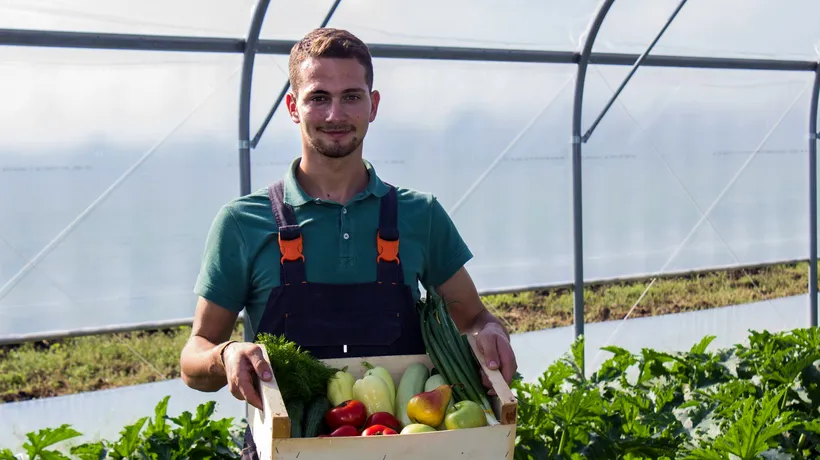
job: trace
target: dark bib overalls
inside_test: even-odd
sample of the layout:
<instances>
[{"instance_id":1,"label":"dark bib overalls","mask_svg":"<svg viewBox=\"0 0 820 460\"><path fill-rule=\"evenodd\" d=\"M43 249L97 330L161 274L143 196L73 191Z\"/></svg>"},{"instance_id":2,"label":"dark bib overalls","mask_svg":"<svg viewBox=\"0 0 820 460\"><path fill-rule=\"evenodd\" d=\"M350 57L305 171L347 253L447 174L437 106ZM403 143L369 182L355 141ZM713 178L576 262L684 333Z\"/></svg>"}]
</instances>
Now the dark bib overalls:
<instances>
[{"instance_id":1,"label":"dark bib overalls","mask_svg":"<svg viewBox=\"0 0 820 460\"><path fill-rule=\"evenodd\" d=\"M379 224L374 240L379 255L372 262L377 264L377 279L373 282L361 284L331 284L306 282L305 263L309 263L302 254L302 235L292 208L283 201L283 182L279 181L268 188L269 195L278 230L280 251L280 285L272 289L256 333L269 333L285 336L319 359L414 354L424 354L426 350L421 333L419 319L411 289L404 281L398 250L399 239L397 194L394 186L389 186L389 192L381 198ZM258 459L249 428L245 434L245 446L242 459Z\"/></svg>"}]
</instances>

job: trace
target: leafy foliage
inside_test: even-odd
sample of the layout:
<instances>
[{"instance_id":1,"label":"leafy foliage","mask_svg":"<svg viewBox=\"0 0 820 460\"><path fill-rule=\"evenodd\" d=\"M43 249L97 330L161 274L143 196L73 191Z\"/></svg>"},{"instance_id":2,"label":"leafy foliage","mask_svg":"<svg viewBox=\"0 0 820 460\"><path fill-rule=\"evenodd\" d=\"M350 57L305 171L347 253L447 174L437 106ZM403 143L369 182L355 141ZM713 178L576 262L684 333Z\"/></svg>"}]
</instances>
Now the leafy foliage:
<instances>
[{"instance_id":1,"label":"leafy foliage","mask_svg":"<svg viewBox=\"0 0 820 460\"><path fill-rule=\"evenodd\" d=\"M298 401L307 402L319 396L326 396L327 383L339 369L333 368L312 356L310 352L289 340L283 335L274 335L266 333L260 333L257 338L256 342L264 347L269 357L270 362L276 373L276 380L284 400L289 403Z\"/></svg>"},{"instance_id":2,"label":"leafy foliage","mask_svg":"<svg viewBox=\"0 0 820 460\"><path fill-rule=\"evenodd\" d=\"M583 377L583 337L576 340L569 355L552 364L535 382L527 383L518 378L511 385L520 400L515 459L690 459L719 460L780 459L807 459L820 457L820 422L817 418L820 401L820 335L816 327L779 333L751 332L748 346L740 345L710 353L706 350L714 337L706 336L686 353L669 353L648 349L635 354L618 347L605 347L613 355L589 378Z\"/></svg>"},{"instance_id":3,"label":"leafy foliage","mask_svg":"<svg viewBox=\"0 0 820 460\"><path fill-rule=\"evenodd\" d=\"M776 333L750 331L749 344L713 351L706 351L715 337L707 336L683 354L645 349L636 354L618 347L603 348L612 355L589 378L584 376L583 336L576 341L568 354L548 367L534 383L523 382L519 374L511 386L520 403L514 460L554 459L689 460L811 459L820 457L820 330L815 328ZM59 451L53 446L82 435L67 425L31 433L23 447L30 460L95 459L239 459L242 440L231 419L212 420L215 402L201 404L195 414L184 412L176 418L167 416L168 396L156 406L154 418L144 417L123 429L118 440L82 444ZM271 341L265 344L269 350L283 349L280 359L312 361L298 349L289 349L285 343ZM0 450L0 460L18 460L9 449ZM316 371L321 376L327 369Z\"/></svg>"},{"instance_id":4,"label":"leafy foliage","mask_svg":"<svg viewBox=\"0 0 820 460\"><path fill-rule=\"evenodd\" d=\"M168 396L156 405L154 418L143 417L122 429L118 440L112 442L104 441L84 443L65 449L57 450L54 445L83 435L67 425L26 434L29 441L22 446L29 460L95 460L148 459L155 460L208 459L212 460L239 459L242 442L239 431L230 418L212 420L216 402L212 401L199 405L195 415L186 410L177 417L167 416ZM0 460L18 460L9 449L0 450Z\"/></svg>"}]
</instances>

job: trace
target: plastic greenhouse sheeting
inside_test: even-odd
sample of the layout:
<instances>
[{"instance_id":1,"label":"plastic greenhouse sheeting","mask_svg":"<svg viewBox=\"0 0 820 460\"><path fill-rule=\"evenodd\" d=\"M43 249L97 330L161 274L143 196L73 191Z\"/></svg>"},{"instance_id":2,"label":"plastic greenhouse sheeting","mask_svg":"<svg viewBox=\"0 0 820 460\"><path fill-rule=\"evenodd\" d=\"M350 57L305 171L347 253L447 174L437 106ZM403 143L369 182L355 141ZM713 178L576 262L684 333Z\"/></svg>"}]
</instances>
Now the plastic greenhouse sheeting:
<instances>
[{"instance_id":1,"label":"plastic greenhouse sheeting","mask_svg":"<svg viewBox=\"0 0 820 460\"><path fill-rule=\"evenodd\" d=\"M219 207L238 194L237 125L241 55L0 47L1 88L0 196L0 238L0 336L191 317L195 300L192 291L209 225ZM583 148L585 278L590 280L801 259L808 257L808 215L807 132L812 73L641 67ZM386 181L434 193L452 215L476 257L468 266L482 292L571 283L572 275L571 119L576 65L538 64L377 58L375 81L384 98L364 151ZM371 43L455 46L575 51L599 4L592 1L496 2L379 2L379 9L364 1L342 0L328 25L347 28ZM775 5L761 0L689 1L651 54L817 60L820 32L814 23L820 3L804 0ZM254 2L143 2L132 5L98 1L9 1L0 7L0 27L243 38L253 11ZM623 0L614 3L593 51L642 53L679 2ZM252 190L279 178L299 151L298 128L278 110L252 155ZM333 2L313 0L295 3L271 2L261 38L295 40L320 23ZM251 128L253 137L287 78L287 56L258 55L253 78ZM628 66L591 65L585 82L583 130L594 120L629 70Z\"/></svg>"},{"instance_id":2,"label":"plastic greenhouse sheeting","mask_svg":"<svg viewBox=\"0 0 820 460\"><path fill-rule=\"evenodd\" d=\"M241 57L233 55L188 55L164 53L0 48L6 84L0 87L4 108L0 113L1 126L12 127L0 139L0 247L0 335L184 317L192 315L191 291L208 227L220 204L234 197L239 187L237 174L229 164L235 157L236 93Z\"/></svg>"},{"instance_id":3,"label":"plastic greenhouse sheeting","mask_svg":"<svg viewBox=\"0 0 820 460\"><path fill-rule=\"evenodd\" d=\"M207 37L240 37L245 36L256 2L252 0L210 0L206 3L195 0L175 0L171 2L160 0L144 0L137 2L112 2L104 0L73 0L69 2L62 0L6 0L0 7L0 28L6 28L126 34L175 35Z\"/></svg>"},{"instance_id":4,"label":"plastic greenhouse sheeting","mask_svg":"<svg viewBox=\"0 0 820 460\"><path fill-rule=\"evenodd\" d=\"M766 0L688 0L651 54L689 56L702 56L736 58L753 58L817 60L820 55L820 33L816 19L820 14L820 3L813 0L792 0L777 2ZM642 53L657 34L681 0L616 0L609 12L593 47L594 52Z\"/></svg>"},{"instance_id":5,"label":"plastic greenhouse sheeting","mask_svg":"<svg viewBox=\"0 0 820 460\"><path fill-rule=\"evenodd\" d=\"M328 26L349 29L367 43L440 46L481 47L504 49L574 50L578 47L580 37L594 15L598 1L574 0L570 2L563 0L511 0L501 3L490 0L449 0L445 2L434 0L417 0L410 5L403 0L380 0L377 5L368 0L341 0ZM283 14L283 3L271 2L261 33L262 39L298 39L309 29L319 24L325 13L334 3L329 0L306 0L294 5L288 4L287 13Z\"/></svg>"}]
</instances>

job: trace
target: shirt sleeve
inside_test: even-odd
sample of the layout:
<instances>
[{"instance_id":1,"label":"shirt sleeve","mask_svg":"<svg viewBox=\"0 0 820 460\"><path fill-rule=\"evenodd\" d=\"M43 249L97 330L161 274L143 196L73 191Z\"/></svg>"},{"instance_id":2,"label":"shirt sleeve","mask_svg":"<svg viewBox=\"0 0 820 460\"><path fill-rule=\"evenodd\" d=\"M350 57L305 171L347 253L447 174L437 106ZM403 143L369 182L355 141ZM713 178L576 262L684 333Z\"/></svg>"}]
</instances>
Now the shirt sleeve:
<instances>
[{"instance_id":1,"label":"shirt sleeve","mask_svg":"<svg viewBox=\"0 0 820 460\"><path fill-rule=\"evenodd\" d=\"M229 206L223 206L214 219L208 234L199 274L195 284L194 293L206 299L232 311L239 312L244 308L249 284L249 269L246 243L236 219Z\"/></svg>"},{"instance_id":2,"label":"shirt sleeve","mask_svg":"<svg viewBox=\"0 0 820 460\"><path fill-rule=\"evenodd\" d=\"M448 280L474 256L458 231L455 224L437 198L433 197L431 205L430 238L428 247L429 255L429 262L423 276L422 283L428 288L436 288Z\"/></svg>"}]
</instances>

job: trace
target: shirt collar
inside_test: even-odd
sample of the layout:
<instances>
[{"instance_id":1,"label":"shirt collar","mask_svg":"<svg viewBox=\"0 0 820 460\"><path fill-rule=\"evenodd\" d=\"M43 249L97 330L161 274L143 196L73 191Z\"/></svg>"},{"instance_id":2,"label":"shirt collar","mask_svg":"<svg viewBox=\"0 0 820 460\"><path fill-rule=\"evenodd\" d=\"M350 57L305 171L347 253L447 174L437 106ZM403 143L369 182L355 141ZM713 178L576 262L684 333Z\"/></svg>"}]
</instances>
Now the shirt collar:
<instances>
[{"instance_id":1,"label":"shirt collar","mask_svg":"<svg viewBox=\"0 0 820 460\"><path fill-rule=\"evenodd\" d=\"M284 181L284 202L289 205L296 207L303 205L314 200L314 198L307 194L296 179L296 171L300 163L301 158L296 158L292 162L287 171ZM363 163L369 175L369 179L368 184L365 190L354 197L352 201L362 200L371 195L380 198L387 194L389 187L378 176L372 164L368 161L363 159Z\"/></svg>"}]
</instances>

